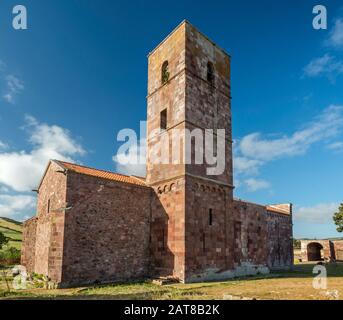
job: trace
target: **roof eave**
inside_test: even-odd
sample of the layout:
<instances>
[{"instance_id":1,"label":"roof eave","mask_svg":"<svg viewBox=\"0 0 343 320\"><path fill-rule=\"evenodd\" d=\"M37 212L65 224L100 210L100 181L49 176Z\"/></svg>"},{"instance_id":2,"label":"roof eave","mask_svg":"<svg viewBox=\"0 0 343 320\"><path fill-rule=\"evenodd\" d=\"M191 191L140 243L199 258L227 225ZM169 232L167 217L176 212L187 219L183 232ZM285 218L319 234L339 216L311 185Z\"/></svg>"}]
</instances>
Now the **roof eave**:
<instances>
[{"instance_id":1,"label":"roof eave","mask_svg":"<svg viewBox=\"0 0 343 320\"><path fill-rule=\"evenodd\" d=\"M45 177L48 170L51 164L51 163L55 163L57 165L62 169L67 171L67 168L66 168L57 160L50 159L48 163L41 179L39 183L37 188L36 189L36 190L39 194L39 190Z\"/></svg>"}]
</instances>

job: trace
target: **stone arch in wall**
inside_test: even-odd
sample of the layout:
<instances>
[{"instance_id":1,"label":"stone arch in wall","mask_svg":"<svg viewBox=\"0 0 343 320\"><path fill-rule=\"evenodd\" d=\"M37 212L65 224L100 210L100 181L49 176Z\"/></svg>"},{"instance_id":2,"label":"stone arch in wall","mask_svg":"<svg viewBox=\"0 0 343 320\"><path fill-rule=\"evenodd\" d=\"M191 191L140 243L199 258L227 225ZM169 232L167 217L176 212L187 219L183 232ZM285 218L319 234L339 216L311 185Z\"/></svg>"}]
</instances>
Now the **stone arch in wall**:
<instances>
[{"instance_id":1,"label":"stone arch in wall","mask_svg":"<svg viewBox=\"0 0 343 320\"><path fill-rule=\"evenodd\" d=\"M320 261L324 259L324 249L322 245L320 243L316 242L312 242L307 245L307 253L308 261Z\"/></svg>"}]
</instances>

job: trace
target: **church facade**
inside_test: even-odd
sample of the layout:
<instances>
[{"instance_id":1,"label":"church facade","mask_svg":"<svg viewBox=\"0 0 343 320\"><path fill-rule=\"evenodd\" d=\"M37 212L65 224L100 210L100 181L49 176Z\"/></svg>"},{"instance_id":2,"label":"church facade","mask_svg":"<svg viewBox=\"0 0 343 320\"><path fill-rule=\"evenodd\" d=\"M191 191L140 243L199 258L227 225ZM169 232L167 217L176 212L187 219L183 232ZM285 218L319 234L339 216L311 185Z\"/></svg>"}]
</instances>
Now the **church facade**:
<instances>
[{"instance_id":1,"label":"church facade","mask_svg":"<svg viewBox=\"0 0 343 320\"><path fill-rule=\"evenodd\" d=\"M289 268L293 265L292 204L283 204L266 206L239 200L233 198L233 188L230 68L230 56L185 20L148 55L147 134L147 172L145 178L122 175L56 160L50 161L37 190L38 194L37 215L24 223L22 263L29 271L46 275L61 286L85 283L104 282L150 277L171 277L183 282L189 282L229 278L251 274L267 273L272 269ZM176 163L160 164L153 161L157 145L163 144L163 139L176 129L202 132L208 129L225 129L225 171L216 175L208 175L206 164ZM181 139L180 152L193 154L194 148Z\"/></svg>"}]
</instances>

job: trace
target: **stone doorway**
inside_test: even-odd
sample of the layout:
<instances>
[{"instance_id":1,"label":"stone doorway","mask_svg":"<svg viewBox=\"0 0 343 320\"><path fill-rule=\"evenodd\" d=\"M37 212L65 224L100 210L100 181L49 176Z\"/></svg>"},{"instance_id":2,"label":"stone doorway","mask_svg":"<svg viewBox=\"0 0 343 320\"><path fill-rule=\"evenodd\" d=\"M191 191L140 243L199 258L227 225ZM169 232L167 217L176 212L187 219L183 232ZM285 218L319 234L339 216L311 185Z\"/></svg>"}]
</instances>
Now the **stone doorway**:
<instances>
[{"instance_id":1,"label":"stone doorway","mask_svg":"<svg viewBox=\"0 0 343 320\"><path fill-rule=\"evenodd\" d=\"M323 246L319 243L315 242L311 242L313 243L308 244L307 249L308 261L320 261L324 259L324 257Z\"/></svg>"}]
</instances>

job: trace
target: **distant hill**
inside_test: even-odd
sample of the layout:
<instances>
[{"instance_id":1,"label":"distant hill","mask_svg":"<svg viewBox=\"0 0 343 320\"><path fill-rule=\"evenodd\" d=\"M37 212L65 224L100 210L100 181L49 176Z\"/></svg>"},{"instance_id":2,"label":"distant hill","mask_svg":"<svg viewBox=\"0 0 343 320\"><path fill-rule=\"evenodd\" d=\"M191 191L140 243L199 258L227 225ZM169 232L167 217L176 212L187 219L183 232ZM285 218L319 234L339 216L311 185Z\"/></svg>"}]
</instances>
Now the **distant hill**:
<instances>
[{"instance_id":1,"label":"distant hill","mask_svg":"<svg viewBox=\"0 0 343 320\"><path fill-rule=\"evenodd\" d=\"M14 247L18 249L22 248L21 247L22 235L22 223L9 218L0 217L0 232L2 232L5 236L9 238L10 240L6 247Z\"/></svg>"}]
</instances>

